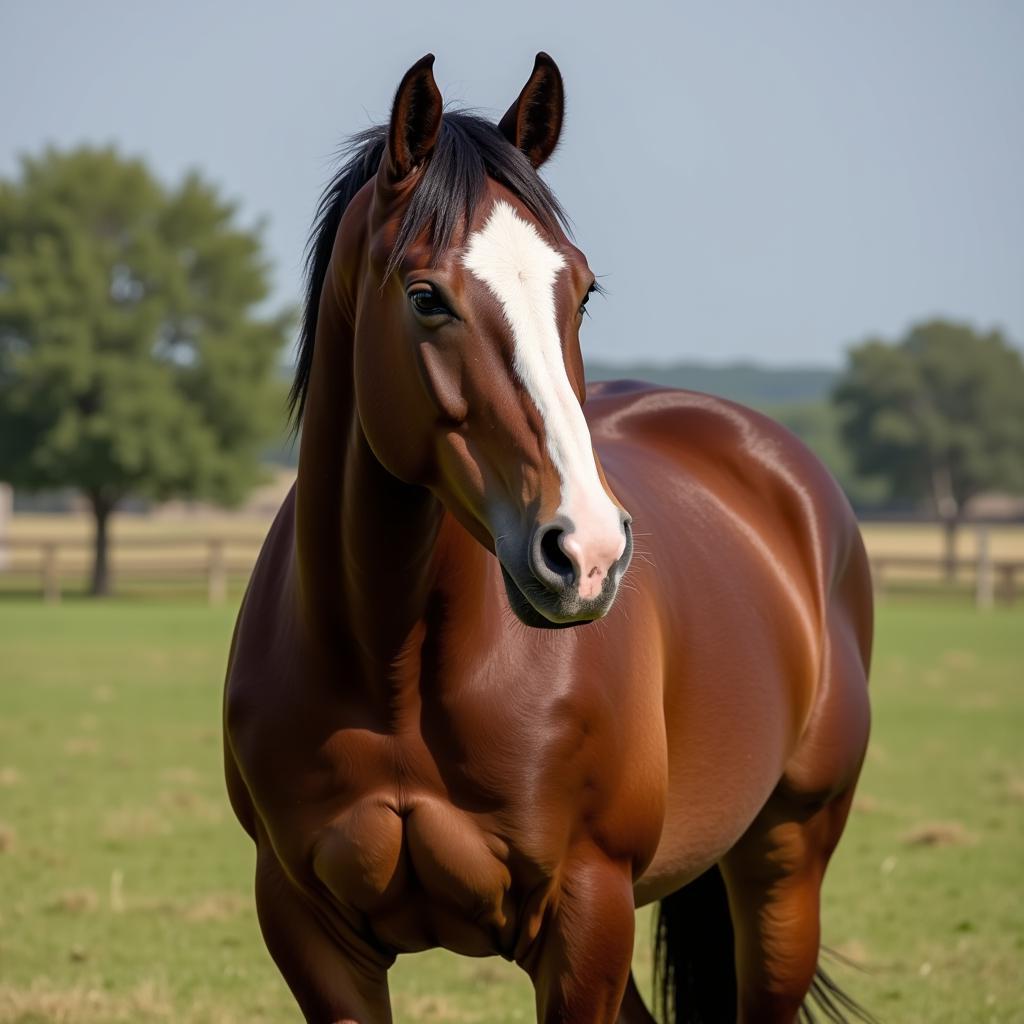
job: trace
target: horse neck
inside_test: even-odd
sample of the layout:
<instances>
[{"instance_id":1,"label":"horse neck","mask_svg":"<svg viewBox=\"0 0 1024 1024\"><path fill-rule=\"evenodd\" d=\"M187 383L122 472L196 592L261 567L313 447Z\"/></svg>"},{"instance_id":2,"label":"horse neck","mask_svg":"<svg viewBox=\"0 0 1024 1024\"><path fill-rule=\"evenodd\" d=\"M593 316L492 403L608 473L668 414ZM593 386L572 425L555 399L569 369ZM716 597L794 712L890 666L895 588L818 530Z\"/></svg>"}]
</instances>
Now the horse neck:
<instances>
[{"instance_id":1,"label":"horse neck","mask_svg":"<svg viewBox=\"0 0 1024 1024\"><path fill-rule=\"evenodd\" d=\"M331 647L344 646L346 656L358 658L365 675L388 674L401 659L411 635L423 619L436 570L435 546L444 508L428 490L402 483L379 464L363 432L356 406L353 383L353 330L334 302L326 298L321 307L303 427L296 491L296 538L299 583L304 615L316 634Z\"/></svg>"}]
</instances>

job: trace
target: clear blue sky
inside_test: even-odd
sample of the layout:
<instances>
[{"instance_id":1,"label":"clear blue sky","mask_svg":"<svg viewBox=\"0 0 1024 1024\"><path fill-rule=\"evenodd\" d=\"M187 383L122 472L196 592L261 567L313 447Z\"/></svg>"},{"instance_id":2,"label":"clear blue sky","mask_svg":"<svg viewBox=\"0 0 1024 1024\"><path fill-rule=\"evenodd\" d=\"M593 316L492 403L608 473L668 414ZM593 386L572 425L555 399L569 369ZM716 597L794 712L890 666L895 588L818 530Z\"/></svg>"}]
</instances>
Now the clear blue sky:
<instances>
[{"instance_id":1,"label":"clear blue sky","mask_svg":"<svg viewBox=\"0 0 1024 1024\"><path fill-rule=\"evenodd\" d=\"M585 349L590 357L838 363L846 346L872 332L895 336L914 320L937 313L1003 329L1024 342L1024 4L1010 0L741 3L516 3L174 2L3 0L0 20L0 175L14 172L18 154L45 146L114 141L127 153L142 155L168 180L196 166L238 200L247 221L264 216L279 303L297 301L300 257L314 206L341 137L385 115L404 68L428 50L437 53L436 74L444 96L500 115L524 82L538 48L552 53L566 77L569 111L562 147L546 173L576 222L578 239L609 290L586 326Z\"/></svg>"}]
</instances>

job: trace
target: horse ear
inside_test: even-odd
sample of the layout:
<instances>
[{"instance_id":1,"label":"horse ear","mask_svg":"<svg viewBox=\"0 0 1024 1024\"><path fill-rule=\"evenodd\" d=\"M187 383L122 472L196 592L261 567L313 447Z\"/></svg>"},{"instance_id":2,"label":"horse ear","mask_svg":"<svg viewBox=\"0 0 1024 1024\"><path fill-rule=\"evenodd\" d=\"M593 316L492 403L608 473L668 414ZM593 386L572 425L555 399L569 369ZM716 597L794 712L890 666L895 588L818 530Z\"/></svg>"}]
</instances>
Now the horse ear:
<instances>
[{"instance_id":1,"label":"horse ear","mask_svg":"<svg viewBox=\"0 0 1024 1024\"><path fill-rule=\"evenodd\" d=\"M518 97L500 121L499 128L510 142L525 153L534 168L540 167L551 155L558 143L564 116L564 89L562 77L556 64L548 54L540 52L536 57L532 74Z\"/></svg>"},{"instance_id":2,"label":"horse ear","mask_svg":"<svg viewBox=\"0 0 1024 1024\"><path fill-rule=\"evenodd\" d=\"M427 54L413 65L405 74L397 90L392 108L388 134L389 169L397 180L401 180L431 154L437 141L443 113L443 101L433 76L434 54Z\"/></svg>"}]
</instances>

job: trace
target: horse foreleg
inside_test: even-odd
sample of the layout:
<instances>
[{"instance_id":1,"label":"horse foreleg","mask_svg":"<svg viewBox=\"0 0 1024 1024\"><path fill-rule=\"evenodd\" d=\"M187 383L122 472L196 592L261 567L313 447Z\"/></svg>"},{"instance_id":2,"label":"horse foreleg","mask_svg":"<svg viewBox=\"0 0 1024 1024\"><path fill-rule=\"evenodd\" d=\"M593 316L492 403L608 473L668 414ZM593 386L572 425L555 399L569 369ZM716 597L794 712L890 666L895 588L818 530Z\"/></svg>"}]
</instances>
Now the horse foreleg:
<instances>
[{"instance_id":1,"label":"horse foreleg","mask_svg":"<svg viewBox=\"0 0 1024 1024\"><path fill-rule=\"evenodd\" d=\"M796 1019L817 972L820 946L819 896L825 868L844 826L852 797L852 790L801 820L789 820L772 802L722 864L735 935L737 995L739 1023L788 1024Z\"/></svg>"},{"instance_id":2,"label":"horse foreleg","mask_svg":"<svg viewBox=\"0 0 1024 1024\"><path fill-rule=\"evenodd\" d=\"M386 970L393 961L379 953L354 933L332 929L329 933L302 895L284 873L265 837L257 845L256 900L259 921L267 947L309 1024L388 1024L392 1020Z\"/></svg>"},{"instance_id":3,"label":"horse foreleg","mask_svg":"<svg viewBox=\"0 0 1024 1024\"><path fill-rule=\"evenodd\" d=\"M564 872L559 894L541 933L521 964L533 978L539 1022L550 1024L615 1024L630 973L635 922L633 889L630 865L611 862L599 854L570 864Z\"/></svg>"}]
</instances>

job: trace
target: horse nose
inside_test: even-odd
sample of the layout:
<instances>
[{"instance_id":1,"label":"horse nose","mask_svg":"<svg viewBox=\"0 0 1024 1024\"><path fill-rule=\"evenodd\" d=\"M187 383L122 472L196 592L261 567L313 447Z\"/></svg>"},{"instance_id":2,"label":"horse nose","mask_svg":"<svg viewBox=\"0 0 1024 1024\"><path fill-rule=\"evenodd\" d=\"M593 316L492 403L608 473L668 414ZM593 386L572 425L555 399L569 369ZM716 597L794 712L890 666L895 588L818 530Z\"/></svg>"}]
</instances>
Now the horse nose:
<instances>
[{"instance_id":1,"label":"horse nose","mask_svg":"<svg viewBox=\"0 0 1024 1024\"><path fill-rule=\"evenodd\" d=\"M596 599L601 593L606 581L626 549L628 520L624 518L612 529L581 531L565 520L556 520L537 529L531 549L531 568L535 577L549 590L559 594L576 591L581 600Z\"/></svg>"}]
</instances>

